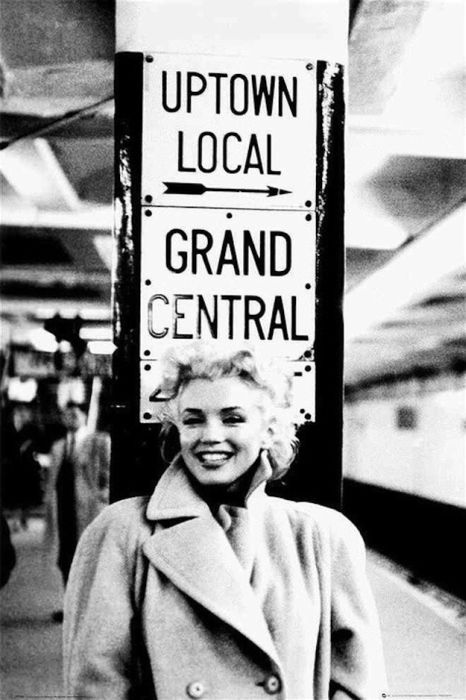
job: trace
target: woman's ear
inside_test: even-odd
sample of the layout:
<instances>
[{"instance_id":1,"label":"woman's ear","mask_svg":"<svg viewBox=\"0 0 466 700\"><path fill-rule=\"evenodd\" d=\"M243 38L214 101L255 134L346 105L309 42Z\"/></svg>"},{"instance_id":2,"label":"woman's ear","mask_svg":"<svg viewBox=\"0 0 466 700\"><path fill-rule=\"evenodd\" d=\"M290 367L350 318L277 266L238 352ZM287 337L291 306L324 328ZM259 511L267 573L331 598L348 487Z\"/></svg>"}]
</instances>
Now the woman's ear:
<instances>
[{"instance_id":1,"label":"woman's ear","mask_svg":"<svg viewBox=\"0 0 466 700\"><path fill-rule=\"evenodd\" d=\"M267 450L272 446L274 434L273 426L271 421L269 421L265 428L261 448Z\"/></svg>"}]
</instances>

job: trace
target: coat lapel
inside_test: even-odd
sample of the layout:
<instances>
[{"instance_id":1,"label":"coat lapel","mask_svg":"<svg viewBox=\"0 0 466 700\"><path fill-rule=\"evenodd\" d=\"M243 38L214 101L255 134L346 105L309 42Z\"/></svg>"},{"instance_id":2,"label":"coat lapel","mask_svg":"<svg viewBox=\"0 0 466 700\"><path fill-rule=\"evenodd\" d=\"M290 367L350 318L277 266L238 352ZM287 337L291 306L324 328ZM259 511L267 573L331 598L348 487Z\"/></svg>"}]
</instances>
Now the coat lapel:
<instances>
[{"instance_id":1,"label":"coat lapel","mask_svg":"<svg viewBox=\"0 0 466 700\"><path fill-rule=\"evenodd\" d=\"M176 463L171 465L160 481L148 505L147 514L149 519L163 521L143 547L144 553L155 567L166 575L180 590L249 639L279 665L278 655L261 609L246 576L221 527L212 515L207 505L192 489L183 467Z\"/></svg>"}]
</instances>

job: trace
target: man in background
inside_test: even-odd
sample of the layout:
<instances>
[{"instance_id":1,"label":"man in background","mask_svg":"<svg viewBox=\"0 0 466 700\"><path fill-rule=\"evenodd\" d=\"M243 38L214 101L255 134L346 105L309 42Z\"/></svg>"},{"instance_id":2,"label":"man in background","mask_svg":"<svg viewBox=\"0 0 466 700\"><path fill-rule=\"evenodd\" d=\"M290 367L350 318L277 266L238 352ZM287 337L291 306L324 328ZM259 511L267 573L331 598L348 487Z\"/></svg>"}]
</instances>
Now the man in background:
<instances>
[{"instance_id":1,"label":"man in background","mask_svg":"<svg viewBox=\"0 0 466 700\"><path fill-rule=\"evenodd\" d=\"M79 538L84 530L108 502L110 449L110 437L107 433L90 431L86 426L86 414L84 405L70 401L63 410L63 421L67 434L52 445L50 466L46 489L46 501L52 511L51 519L55 526L58 543L58 557L57 561L65 587L73 558ZM53 614L54 621L61 621L63 616L60 610Z\"/></svg>"}]
</instances>

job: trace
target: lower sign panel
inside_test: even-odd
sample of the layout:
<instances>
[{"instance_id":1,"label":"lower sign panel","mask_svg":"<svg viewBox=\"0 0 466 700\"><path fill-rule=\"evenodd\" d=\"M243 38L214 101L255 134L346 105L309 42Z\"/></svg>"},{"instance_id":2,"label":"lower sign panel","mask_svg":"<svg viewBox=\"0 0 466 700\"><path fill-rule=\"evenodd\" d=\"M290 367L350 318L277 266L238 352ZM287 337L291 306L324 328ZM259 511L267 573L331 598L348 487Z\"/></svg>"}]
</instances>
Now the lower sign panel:
<instances>
[{"instance_id":1,"label":"lower sign panel","mask_svg":"<svg viewBox=\"0 0 466 700\"><path fill-rule=\"evenodd\" d=\"M140 419L142 423L162 423L168 397L163 395L160 388L161 380L161 368L160 361L141 361L140 372ZM299 425L308 422L315 421L315 364L310 361L291 361L288 366L293 379L293 420Z\"/></svg>"}]
</instances>

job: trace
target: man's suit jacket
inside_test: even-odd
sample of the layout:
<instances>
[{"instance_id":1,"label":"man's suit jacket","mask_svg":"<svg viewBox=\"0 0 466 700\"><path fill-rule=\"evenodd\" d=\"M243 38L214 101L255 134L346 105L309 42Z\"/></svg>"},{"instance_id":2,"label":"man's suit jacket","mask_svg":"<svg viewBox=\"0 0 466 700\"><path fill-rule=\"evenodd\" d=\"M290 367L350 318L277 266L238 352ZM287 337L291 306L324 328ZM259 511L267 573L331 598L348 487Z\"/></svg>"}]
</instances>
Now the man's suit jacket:
<instances>
[{"instance_id":1,"label":"man's suit jacket","mask_svg":"<svg viewBox=\"0 0 466 700\"><path fill-rule=\"evenodd\" d=\"M91 432L84 428L76 432L73 454L69 458L73 466L74 475L75 495L76 528L78 539L84 530L108 503L110 448L110 436L103 432ZM56 528L56 483L66 452L66 437L57 441L52 445L51 454L51 461L46 486L45 500L50 512L49 517Z\"/></svg>"}]
</instances>

